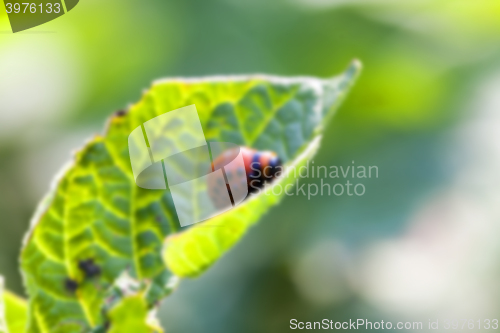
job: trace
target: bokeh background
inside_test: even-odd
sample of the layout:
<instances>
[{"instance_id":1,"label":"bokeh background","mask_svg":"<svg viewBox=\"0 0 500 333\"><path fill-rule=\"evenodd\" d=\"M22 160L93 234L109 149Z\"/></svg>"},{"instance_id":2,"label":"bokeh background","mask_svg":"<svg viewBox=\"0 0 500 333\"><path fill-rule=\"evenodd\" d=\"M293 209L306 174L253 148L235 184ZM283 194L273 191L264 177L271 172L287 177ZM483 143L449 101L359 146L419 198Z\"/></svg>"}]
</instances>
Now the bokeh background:
<instances>
[{"instance_id":1,"label":"bokeh background","mask_svg":"<svg viewBox=\"0 0 500 333\"><path fill-rule=\"evenodd\" d=\"M364 181L367 193L361 197L289 197L271 212L229 253L201 278L183 281L178 291L165 301L159 314L168 333L227 332L289 332L289 320L312 321L328 318L337 321L362 318L374 321L420 321L452 319L492 319L500 316L500 190L500 4L499 0L179 0L105 0L83 0L73 11L54 21L26 32L12 34L2 5L0 15L0 272L6 276L8 288L23 294L17 263L22 239L38 201L48 189L52 177L86 138L103 130L105 119L113 112L135 102L152 80L168 76L191 76L263 72L272 74L330 76L342 71L353 58L361 59L365 67L360 79L330 126L315 162L322 165L378 165L380 178Z\"/></svg>"}]
</instances>

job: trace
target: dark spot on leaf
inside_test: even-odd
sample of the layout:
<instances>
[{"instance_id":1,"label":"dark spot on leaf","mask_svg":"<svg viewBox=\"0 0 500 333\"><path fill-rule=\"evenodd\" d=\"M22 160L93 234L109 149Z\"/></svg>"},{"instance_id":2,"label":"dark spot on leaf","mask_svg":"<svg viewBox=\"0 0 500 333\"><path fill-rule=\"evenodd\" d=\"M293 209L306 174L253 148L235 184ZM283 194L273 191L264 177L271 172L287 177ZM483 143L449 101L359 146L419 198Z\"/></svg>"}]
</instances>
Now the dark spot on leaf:
<instances>
[{"instance_id":1,"label":"dark spot on leaf","mask_svg":"<svg viewBox=\"0 0 500 333\"><path fill-rule=\"evenodd\" d=\"M64 281L64 287L67 291L71 293L75 293L78 287L78 283L70 278L66 278Z\"/></svg>"},{"instance_id":2,"label":"dark spot on leaf","mask_svg":"<svg viewBox=\"0 0 500 333\"><path fill-rule=\"evenodd\" d=\"M88 260L83 260L79 262L78 267L84 272L86 277L89 278L95 277L101 273L101 271L100 267L96 264L95 263L93 259L86 259Z\"/></svg>"},{"instance_id":3,"label":"dark spot on leaf","mask_svg":"<svg viewBox=\"0 0 500 333\"><path fill-rule=\"evenodd\" d=\"M119 110L115 112L115 116L120 117L121 117L125 116L128 112L129 111L123 110Z\"/></svg>"}]
</instances>

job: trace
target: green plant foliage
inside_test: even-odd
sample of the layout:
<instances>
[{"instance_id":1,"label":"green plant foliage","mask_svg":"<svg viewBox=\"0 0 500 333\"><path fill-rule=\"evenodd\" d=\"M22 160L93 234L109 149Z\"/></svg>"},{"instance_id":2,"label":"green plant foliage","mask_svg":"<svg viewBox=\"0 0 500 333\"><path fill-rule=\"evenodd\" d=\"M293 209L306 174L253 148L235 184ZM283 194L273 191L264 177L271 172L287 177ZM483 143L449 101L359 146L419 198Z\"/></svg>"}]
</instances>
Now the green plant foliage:
<instances>
[{"instance_id":1,"label":"green plant foliage","mask_svg":"<svg viewBox=\"0 0 500 333\"><path fill-rule=\"evenodd\" d=\"M6 318L4 300L3 280L4 279L0 278L0 333L8 333L7 328Z\"/></svg>"},{"instance_id":2,"label":"green plant foliage","mask_svg":"<svg viewBox=\"0 0 500 333\"><path fill-rule=\"evenodd\" d=\"M25 328L26 324L27 316L27 306L26 301L15 295L7 291L3 290L3 280L0 275L0 333L8 333L23 332Z\"/></svg>"},{"instance_id":3,"label":"green plant foliage","mask_svg":"<svg viewBox=\"0 0 500 333\"><path fill-rule=\"evenodd\" d=\"M159 300L171 291L178 277L197 275L213 263L243 235L246 229L279 200L280 195L272 195L272 186L229 212L181 232L169 190L145 190L135 185L129 158L128 137L132 130L158 115L192 104L196 105L207 141L223 141L277 152L289 169L300 165L313 155L319 145L323 125L332 114L356 77L360 66L355 61L341 76L326 80L306 77L288 78L261 75L194 79L171 79L154 83L138 103L110 118L105 134L89 141L59 176L47 198L42 202L34 219L22 252L21 263L29 296L28 332L87 332L98 327L108 327L117 332L148 332L149 328L132 316L143 317L158 304ZM105 310L106 294L124 270L147 287L143 291L123 299L109 311ZM81 263L90 262L98 268L98 274L87 274ZM284 177L275 184L295 183L293 177Z\"/></svg>"},{"instance_id":4,"label":"green plant foliage","mask_svg":"<svg viewBox=\"0 0 500 333\"><path fill-rule=\"evenodd\" d=\"M250 198L245 202L226 213L199 224L184 232L175 234L166 239L163 255L169 269L176 275L180 277L194 277L200 274L209 267L243 236L247 229L252 225L272 206L279 202L284 193L284 188L292 186L295 182L294 172L299 170L300 166L305 165L308 159L314 155L319 147L319 137L309 143L306 150L288 167L287 172L282 177L265 188L262 192Z\"/></svg>"},{"instance_id":5,"label":"green plant foliage","mask_svg":"<svg viewBox=\"0 0 500 333\"><path fill-rule=\"evenodd\" d=\"M160 332L160 329L155 329L146 323L145 319L148 315L148 307L143 295L133 295L125 298L114 308L110 312L111 325L109 332L114 333L132 332L137 333L149 333Z\"/></svg>"},{"instance_id":6,"label":"green plant foliage","mask_svg":"<svg viewBox=\"0 0 500 333\"><path fill-rule=\"evenodd\" d=\"M19 332L23 332L25 329L27 321L27 305L25 300L7 291L4 294L6 317L7 325L11 333Z\"/></svg>"}]
</instances>

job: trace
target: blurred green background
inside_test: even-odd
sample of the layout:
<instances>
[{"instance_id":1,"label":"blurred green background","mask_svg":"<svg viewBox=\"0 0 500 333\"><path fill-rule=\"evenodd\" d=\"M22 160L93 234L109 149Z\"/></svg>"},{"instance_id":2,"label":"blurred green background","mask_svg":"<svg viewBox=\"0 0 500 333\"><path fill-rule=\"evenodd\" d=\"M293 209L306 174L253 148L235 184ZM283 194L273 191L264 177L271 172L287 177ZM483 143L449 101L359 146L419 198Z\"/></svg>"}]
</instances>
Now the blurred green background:
<instances>
[{"instance_id":1,"label":"blurred green background","mask_svg":"<svg viewBox=\"0 0 500 333\"><path fill-rule=\"evenodd\" d=\"M54 21L25 32L12 34L3 8L0 14L0 272L5 275L9 289L23 293L17 262L22 239L37 203L47 191L54 175L86 138L102 131L108 115L136 101L153 80L168 76L192 76L264 72L283 75L309 75L328 77L341 72L354 57L365 64L360 79L328 129L315 165L377 165L380 177L364 181L367 193L361 197L289 197L262 220L236 247L201 278L181 282L180 289L164 302L159 315L168 332L288 332L290 318L300 321L366 319L374 321L420 321L452 319L492 319L500 315L500 243L497 239L500 229L500 130L500 2L496 0L291 0L117 1L82 0L73 11Z\"/></svg>"}]
</instances>

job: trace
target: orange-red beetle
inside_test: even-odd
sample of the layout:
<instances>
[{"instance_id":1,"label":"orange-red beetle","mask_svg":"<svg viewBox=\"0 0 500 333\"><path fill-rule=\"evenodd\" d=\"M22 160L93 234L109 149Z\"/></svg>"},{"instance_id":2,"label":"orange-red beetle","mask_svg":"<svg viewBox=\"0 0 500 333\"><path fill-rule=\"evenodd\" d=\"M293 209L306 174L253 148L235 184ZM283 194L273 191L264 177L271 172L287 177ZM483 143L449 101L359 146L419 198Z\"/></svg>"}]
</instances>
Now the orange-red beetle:
<instances>
[{"instance_id":1,"label":"orange-red beetle","mask_svg":"<svg viewBox=\"0 0 500 333\"><path fill-rule=\"evenodd\" d=\"M212 166L224 166L225 175L229 179L234 176L241 176L244 172L246 175L246 184L241 184L241 186L247 186L249 194L255 192L263 187L268 182L274 179L281 166L281 161L275 152L268 151L260 151L246 147L239 147L244 163L244 169L241 167L237 168L227 165L238 154L232 151L227 151L216 158L213 162ZM209 184L209 193L217 207L218 197L222 191L228 191L232 202L234 203L229 185L221 182L214 182L214 184Z\"/></svg>"}]
</instances>

